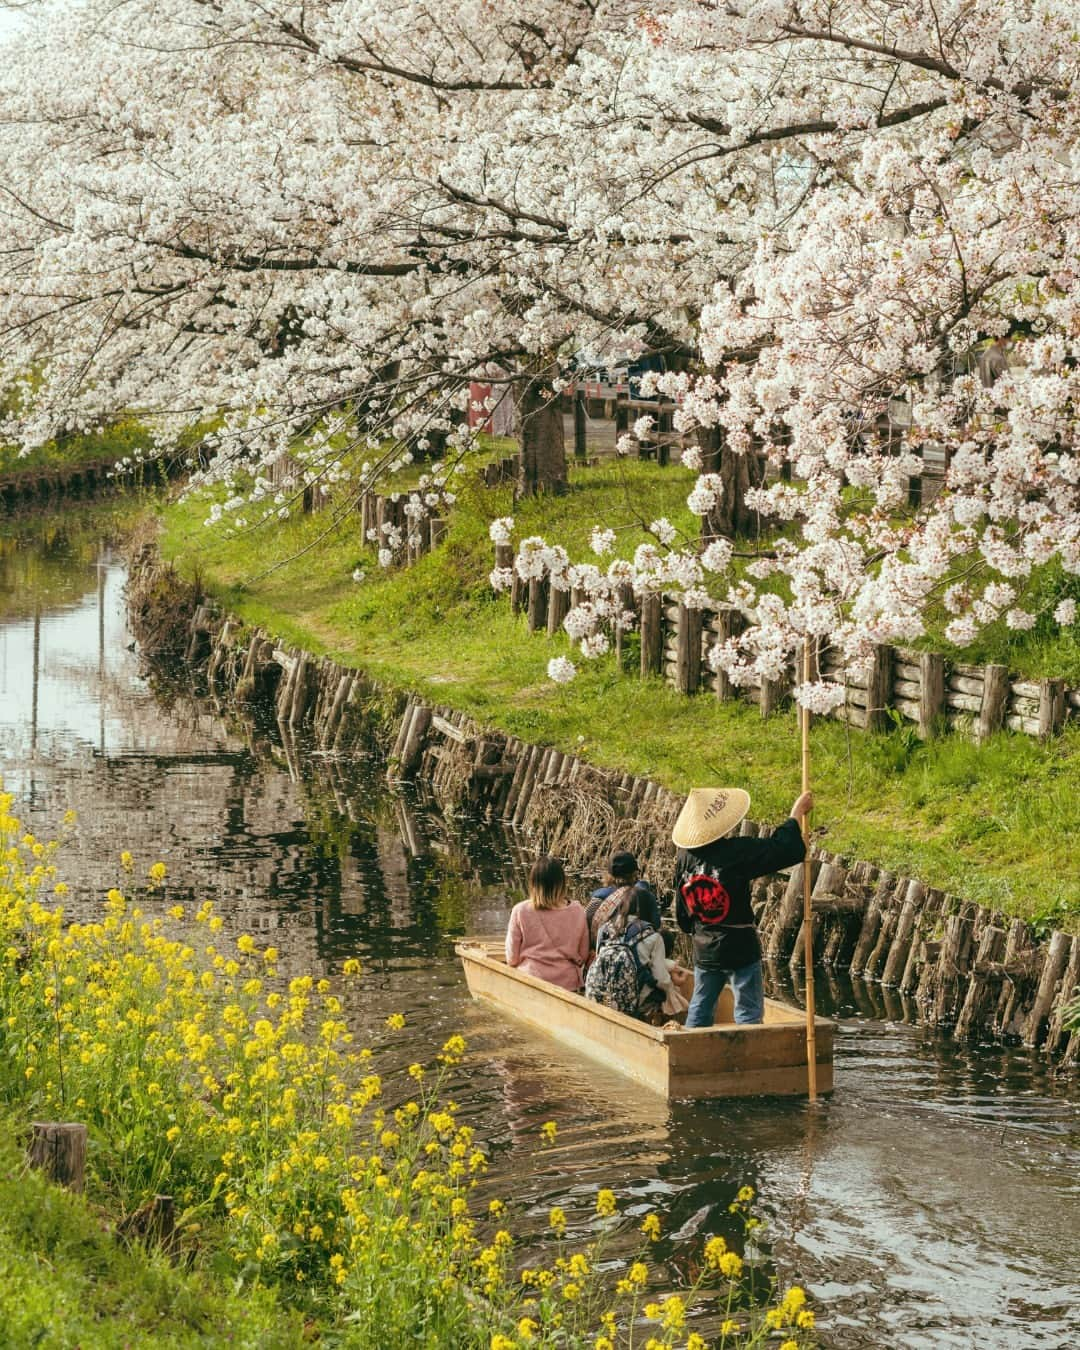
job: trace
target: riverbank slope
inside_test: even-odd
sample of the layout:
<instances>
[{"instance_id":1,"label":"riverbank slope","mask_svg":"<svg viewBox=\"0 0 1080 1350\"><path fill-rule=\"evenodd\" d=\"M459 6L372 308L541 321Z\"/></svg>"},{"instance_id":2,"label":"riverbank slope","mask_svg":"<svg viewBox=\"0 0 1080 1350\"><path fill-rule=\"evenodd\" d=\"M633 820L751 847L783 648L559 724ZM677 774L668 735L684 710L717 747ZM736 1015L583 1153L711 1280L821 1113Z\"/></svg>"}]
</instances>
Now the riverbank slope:
<instances>
[{"instance_id":1,"label":"riverbank slope","mask_svg":"<svg viewBox=\"0 0 1080 1350\"><path fill-rule=\"evenodd\" d=\"M161 518L162 554L202 582L225 608L287 642L464 712L511 735L556 747L613 770L649 777L678 793L708 780L746 783L759 819L780 818L798 787L797 727L790 710L763 720L753 706L679 695L658 679L641 680L617 669L615 655L585 663L571 686L556 686L545 677L549 657L570 650L565 636L534 636L488 584L491 556L489 521L513 511L510 489L469 485L462 490L442 546L409 567L380 572L364 545L355 513L334 524L333 513L299 517L270 532L257 529L231 537L203 527L206 503L171 504ZM906 730L870 737L829 721L813 728L814 780L819 804L814 821L830 849L873 861L1042 926L1080 932L1080 882L1072 865L1069 824L1080 787L1080 730L1073 726L1049 744L1002 732L980 747L956 735L924 746ZM682 478L648 463L625 469L608 464L581 473L570 496L518 504L519 533L552 533L582 552L597 520L634 519L630 498L647 497L653 511L688 526ZM646 537L638 524L620 530L620 553Z\"/></svg>"}]
</instances>

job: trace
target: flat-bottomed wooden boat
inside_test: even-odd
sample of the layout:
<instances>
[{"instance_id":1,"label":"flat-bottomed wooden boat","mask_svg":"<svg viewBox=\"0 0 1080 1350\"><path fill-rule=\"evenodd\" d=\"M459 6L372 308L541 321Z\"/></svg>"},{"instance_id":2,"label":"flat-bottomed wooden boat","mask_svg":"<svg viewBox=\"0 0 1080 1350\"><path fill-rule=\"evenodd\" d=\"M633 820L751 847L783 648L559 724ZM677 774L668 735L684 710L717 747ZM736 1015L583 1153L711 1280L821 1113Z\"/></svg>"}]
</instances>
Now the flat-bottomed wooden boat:
<instances>
[{"instance_id":1,"label":"flat-bottomed wooden boat","mask_svg":"<svg viewBox=\"0 0 1080 1350\"><path fill-rule=\"evenodd\" d=\"M730 990L721 998L714 1027L686 1030L651 1026L508 966L500 944L466 940L456 945L473 998L483 999L669 1099L772 1095L804 1095L808 1092L805 1012L767 999L763 1024L737 1027L732 1020ZM818 1092L832 1091L833 1024L829 1019L815 1018Z\"/></svg>"}]
</instances>

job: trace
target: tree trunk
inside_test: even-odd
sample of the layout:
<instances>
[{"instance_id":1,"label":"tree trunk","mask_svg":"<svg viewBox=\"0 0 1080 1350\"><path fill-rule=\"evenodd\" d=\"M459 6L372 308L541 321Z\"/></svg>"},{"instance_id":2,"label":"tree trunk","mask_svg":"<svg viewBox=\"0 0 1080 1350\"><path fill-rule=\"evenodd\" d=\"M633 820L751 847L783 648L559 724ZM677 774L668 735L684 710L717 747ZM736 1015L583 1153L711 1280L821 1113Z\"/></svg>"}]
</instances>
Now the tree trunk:
<instances>
[{"instance_id":1,"label":"tree trunk","mask_svg":"<svg viewBox=\"0 0 1080 1350\"><path fill-rule=\"evenodd\" d=\"M562 413L558 397L554 394L551 383L558 370L553 363L545 363L526 373L521 383L516 386L518 420L521 449L517 491L518 497L528 497L544 492L560 495L567 491L567 468Z\"/></svg>"},{"instance_id":2,"label":"tree trunk","mask_svg":"<svg viewBox=\"0 0 1080 1350\"><path fill-rule=\"evenodd\" d=\"M756 459L752 453L738 454L726 449L722 428L700 428L697 434L702 457L702 472L719 474L723 485L723 492L715 507L702 519L701 534L704 544L718 537L754 537L760 532L760 519L758 513L748 508L745 501L746 491L758 484L759 473Z\"/></svg>"}]
</instances>

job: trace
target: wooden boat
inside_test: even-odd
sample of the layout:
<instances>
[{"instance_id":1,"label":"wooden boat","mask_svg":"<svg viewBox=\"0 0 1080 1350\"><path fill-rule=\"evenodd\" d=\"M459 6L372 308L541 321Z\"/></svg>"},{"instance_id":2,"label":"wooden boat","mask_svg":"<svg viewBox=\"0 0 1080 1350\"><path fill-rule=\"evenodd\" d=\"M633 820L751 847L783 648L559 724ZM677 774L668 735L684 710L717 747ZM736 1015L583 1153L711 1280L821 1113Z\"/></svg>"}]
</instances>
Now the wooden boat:
<instances>
[{"instance_id":1,"label":"wooden boat","mask_svg":"<svg viewBox=\"0 0 1080 1350\"><path fill-rule=\"evenodd\" d=\"M472 997L487 1000L563 1043L632 1078L669 1099L775 1095L803 1095L808 1092L805 1012L767 999L764 1024L738 1027L732 1021L730 990L720 1001L714 1027L688 1030L654 1027L507 966L501 944L464 940L454 948L462 961ZM833 1022L820 1016L816 1020L817 1091L832 1091Z\"/></svg>"}]
</instances>

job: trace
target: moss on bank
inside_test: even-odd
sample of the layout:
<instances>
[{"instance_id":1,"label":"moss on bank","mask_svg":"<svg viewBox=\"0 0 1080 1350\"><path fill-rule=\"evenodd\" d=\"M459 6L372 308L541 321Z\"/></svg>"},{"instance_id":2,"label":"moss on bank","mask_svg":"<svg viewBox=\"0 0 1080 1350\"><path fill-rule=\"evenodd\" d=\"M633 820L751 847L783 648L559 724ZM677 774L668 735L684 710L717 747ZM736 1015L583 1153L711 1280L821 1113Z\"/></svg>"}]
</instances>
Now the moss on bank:
<instances>
[{"instance_id":1,"label":"moss on bank","mask_svg":"<svg viewBox=\"0 0 1080 1350\"><path fill-rule=\"evenodd\" d=\"M677 791L710 779L746 783L762 819L781 816L798 789L798 728L791 712L763 722L750 705L679 696L660 682L617 672L614 657L582 664L580 676L570 686L555 686L545 678L549 656L570 650L566 639L531 635L486 582L493 558L487 528L491 519L512 512L510 490L469 487L462 491L444 546L409 569L380 573L363 543L355 513L328 532L328 515L292 519L273 533L257 529L230 539L204 528L205 503L172 504L163 512L163 551L187 569L198 569L225 606L292 642L474 714L491 725L628 772L650 775ZM1080 891L1068 838L1080 783L1080 734L1075 727L1049 746L1006 733L979 748L956 736L925 747L907 729L872 738L827 721L813 728L813 754L819 825L826 827L828 846L921 876L931 884L1046 924L1080 930ZM686 475L649 464L607 465L576 473L571 495L522 503L515 512L519 534L548 533L583 553L595 522L621 523L620 553L645 537L635 511L646 500L649 519L663 514L689 533L695 523L685 507ZM349 578L358 565L368 573L359 585Z\"/></svg>"}]
</instances>

